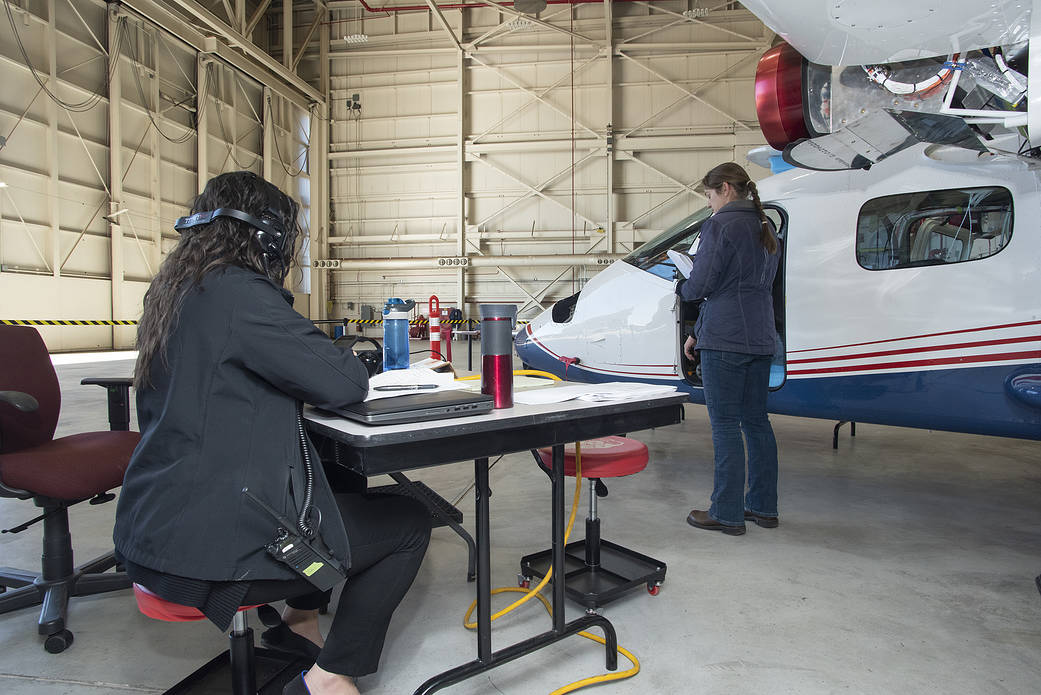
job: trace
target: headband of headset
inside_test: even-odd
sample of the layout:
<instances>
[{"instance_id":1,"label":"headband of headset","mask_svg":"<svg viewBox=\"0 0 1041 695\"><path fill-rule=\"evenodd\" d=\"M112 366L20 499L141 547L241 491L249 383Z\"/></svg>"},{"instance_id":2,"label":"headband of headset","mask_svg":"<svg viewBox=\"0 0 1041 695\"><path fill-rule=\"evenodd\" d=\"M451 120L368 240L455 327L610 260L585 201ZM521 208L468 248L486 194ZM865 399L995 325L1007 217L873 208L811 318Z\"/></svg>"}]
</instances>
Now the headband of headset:
<instances>
[{"instance_id":1,"label":"headband of headset","mask_svg":"<svg viewBox=\"0 0 1041 695\"><path fill-rule=\"evenodd\" d=\"M258 242L261 252L266 256L268 261L277 261L285 265L285 245L289 237L282 222L280 213L268 210L261 219L234 208L219 208L212 211L199 212L189 216L179 218L174 225L175 230L181 232L197 226L208 224L217 217L228 217L245 222L256 230L254 237Z\"/></svg>"}]
</instances>

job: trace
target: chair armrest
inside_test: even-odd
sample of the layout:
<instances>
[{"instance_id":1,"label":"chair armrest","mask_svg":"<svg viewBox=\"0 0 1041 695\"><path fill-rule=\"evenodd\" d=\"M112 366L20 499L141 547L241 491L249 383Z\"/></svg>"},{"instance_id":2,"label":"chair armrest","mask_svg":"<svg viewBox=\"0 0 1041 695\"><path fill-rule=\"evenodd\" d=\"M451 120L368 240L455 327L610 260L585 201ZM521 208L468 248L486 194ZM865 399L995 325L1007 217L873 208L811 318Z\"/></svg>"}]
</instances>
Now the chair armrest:
<instances>
[{"instance_id":1,"label":"chair armrest","mask_svg":"<svg viewBox=\"0 0 1041 695\"><path fill-rule=\"evenodd\" d=\"M0 391L0 402L7 403L22 412L35 412L39 407L38 401L32 396L26 393L17 391Z\"/></svg>"},{"instance_id":2,"label":"chair armrest","mask_svg":"<svg viewBox=\"0 0 1041 695\"><path fill-rule=\"evenodd\" d=\"M129 431L130 419L129 391L133 383L133 377L98 377L96 378L85 378L81 380L81 385L99 385L106 388L108 396L108 404L110 431Z\"/></svg>"}]
</instances>

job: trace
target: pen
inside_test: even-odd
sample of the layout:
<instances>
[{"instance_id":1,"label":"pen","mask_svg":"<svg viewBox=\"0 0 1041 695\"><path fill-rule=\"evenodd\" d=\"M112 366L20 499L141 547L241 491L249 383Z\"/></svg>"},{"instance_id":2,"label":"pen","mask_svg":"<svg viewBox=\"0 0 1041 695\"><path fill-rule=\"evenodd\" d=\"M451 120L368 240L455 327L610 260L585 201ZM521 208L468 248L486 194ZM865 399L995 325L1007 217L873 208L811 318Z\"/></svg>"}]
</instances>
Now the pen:
<instances>
[{"instance_id":1,"label":"pen","mask_svg":"<svg viewBox=\"0 0 1041 695\"><path fill-rule=\"evenodd\" d=\"M437 384L414 384L412 385L386 385L373 387L373 391L409 391L416 390L437 389Z\"/></svg>"}]
</instances>

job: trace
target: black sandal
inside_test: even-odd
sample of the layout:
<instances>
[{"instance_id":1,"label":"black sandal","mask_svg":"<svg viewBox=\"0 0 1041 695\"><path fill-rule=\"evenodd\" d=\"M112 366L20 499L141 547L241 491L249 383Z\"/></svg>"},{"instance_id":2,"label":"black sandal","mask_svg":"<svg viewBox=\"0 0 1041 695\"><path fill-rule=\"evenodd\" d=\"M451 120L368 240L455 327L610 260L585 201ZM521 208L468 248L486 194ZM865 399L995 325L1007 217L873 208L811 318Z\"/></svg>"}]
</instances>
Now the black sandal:
<instances>
[{"instance_id":1,"label":"black sandal","mask_svg":"<svg viewBox=\"0 0 1041 695\"><path fill-rule=\"evenodd\" d=\"M321 650L321 647L304 637L292 631L286 623L281 623L264 631L261 635L261 645L267 648L294 654L316 660Z\"/></svg>"}]
</instances>

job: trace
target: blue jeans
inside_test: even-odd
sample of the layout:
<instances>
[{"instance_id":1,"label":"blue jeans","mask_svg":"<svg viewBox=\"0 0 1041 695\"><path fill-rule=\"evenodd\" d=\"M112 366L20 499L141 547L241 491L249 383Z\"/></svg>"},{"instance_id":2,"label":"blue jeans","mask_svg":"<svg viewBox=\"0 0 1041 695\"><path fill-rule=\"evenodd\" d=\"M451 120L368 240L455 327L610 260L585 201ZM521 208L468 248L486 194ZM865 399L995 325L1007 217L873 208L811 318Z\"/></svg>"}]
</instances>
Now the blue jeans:
<instances>
[{"instance_id":1,"label":"blue jeans","mask_svg":"<svg viewBox=\"0 0 1041 695\"><path fill-rule=\"evenodd\" d=\"M709 516L724 525L743 526L745 510L764 516L777 516L777 489L778 467L776 441L766 411L771 356L702 349L701 365L705 399L711 423L715 465L713 490ZM745 449L741 431L748 446L748 490L745 494Z\"/></svg>"}]
</instances>

